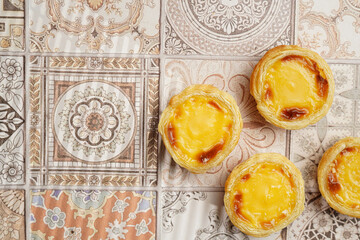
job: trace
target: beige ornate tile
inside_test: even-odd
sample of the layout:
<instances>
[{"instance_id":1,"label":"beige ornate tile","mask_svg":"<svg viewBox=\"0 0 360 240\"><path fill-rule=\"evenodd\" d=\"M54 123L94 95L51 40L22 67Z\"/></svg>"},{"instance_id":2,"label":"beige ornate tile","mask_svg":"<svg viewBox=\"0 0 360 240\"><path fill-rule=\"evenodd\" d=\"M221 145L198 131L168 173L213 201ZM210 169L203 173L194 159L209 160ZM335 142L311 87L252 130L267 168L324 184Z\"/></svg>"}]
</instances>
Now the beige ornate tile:
<instances>
[{"instance_id":1,"label":"beige ornate tile","mask_svg":"<svg viewBox=\"0 0 360 240\"><path fill-rule=\"evenodd\" d=\"M31 72L29 80L30 100L30 126L29 130L31 178L32 184L61 185L126 186L149 186L156 185L157 161L157 136L156 126L158 121L159 77L158 59L112 58L66 57L32 57L31 62Z\"/></svg>"},{"instance_id":2,"label":"beige ornate tile","mask_svg":"<svg viewBox=\"0 0 360 240\"><path fill-rule=\"evenodd\" d=\"M359 13L360 9L360 5L358 1L346 0L337 0L333 1L321 0L298 0L298 32L297 43L303 47L310 48L316 51L326 58L346 58L348 59L360 57L360 50L359 46L360 38L360 17Z\"/></svg>"},{"instance_id":3,"label":"beige ornate tile","mask_svg":"<svg viewBox=\"0 0 360 240\"><path fill-rule=\"evenodd\" d=\"M306 193L306 207L303 213L294 221L292 225L288 227L287 239L298 240L302 240L311 239L315 240L326 239L342 239L355 240L360 238L360 221L355 218L340 214L331 208L329 206L325 200L319 193Z\"/></svg>"},{"instance_id":4,"label":"beige ornate tile","mask_svg":"<svg viewBox=\"0 0 360 240\"><path fill-rule=\"evenodd\" d=\"M138 0L105 1L101 0L72 0L68 1L46 0L29 0L30 8L30 50L33 52L96 52L119 53L140 53L159 54L159 31L160 1Z\"/></svg>"},{"instance_id":5,"label":"beige ornate tile","mask_svg":"<svg viewBox=\"0 0 360 240\"><path fill-rule=\"evenodd\" d=\"M229 0L223 1L217 0L213 1L187 0L168 0L165 4L166 19L165 28L165 41L164 52L171 55L182 54L226 55L255 56L260 56L267 50L277 45L289 44L292 43L293 29L293 25L290 24L292 19L292 7L294 7L294 1L287 0L281 1L266 0L264 1L237 1Z\"/></svg>"},{"instance_id":6,"label":"beige ornate tile","mask_svg":"<svg viewBox=\"0 0 360 240\"><path fill-rule=\"evenodd\" d=\"M184 192L166 191L162 193L161 200L162 221L161 225L162 229L161 233L162 238L174 240L190 239L201 240L209 239L254 240L259 238L248 236L243 233L232 224L227 214L223 205L224 192L200 192L194 191ZM270 240L285 240L286 228L283 231L275 233L263 239Z\"/></svg>"},{"instance_id":7,"label":"beige ornate tile","mask_svg":"<svg viewBox=\"0 0 360 240\"><path fill-rule=\"evenodd\" d=\"M163 184L167 186L190 186L223 187L228 175L235 166L255 153L264 152L277 152L285 155L286 141L286 134L285 130L277 128L266 122L260 115L257 110L255 101L249 92L249 78L255 63L244 61L225 61L191 60L166 60L165 65L164 79L162 83L161 104L161 110L163 110L172 96L179 93L186 87L192 84L210 84L230 93L235 99L240 109L244 124L239 142L232 153L226 158L222 164L204 174L193 174L177 165L166 151L162 165L161 175Z\"/></svg>"},{"instance_id":8,"label":"beige ornate tile","mask_svg":"<svg viewBox=\"0 0 360 240\"><path fill-rule=\"evenodd\" d=\"M25 95L24 88L24 57L2 56L0 58L0 185L5 184L23 184L25 181L25 169L24 165L25 159L25 116L24 99Z\"/></svg>"},{"instance_id":9,"label":"beige ornate tile","mask_svg":"<svg viewBox=\"0 0 360 240\"><path fill-rule=\"evenodd\" d=\"M25 35L24 34L24 10L25 6L24 4L24 0L2 0L0 4L0 51L23 51L25 47L24 44Z\"/></svg>"},{"instance_id":10,"label":"beige ornate tile","mask_svg":"<svg viewBox=\"0 0 360 240\"><path fill-rule=\"evenodd\" d=\"M25 240L25 199L23 190L0 190L0 238L3 240Z\"/></svg>"}]
</instances>

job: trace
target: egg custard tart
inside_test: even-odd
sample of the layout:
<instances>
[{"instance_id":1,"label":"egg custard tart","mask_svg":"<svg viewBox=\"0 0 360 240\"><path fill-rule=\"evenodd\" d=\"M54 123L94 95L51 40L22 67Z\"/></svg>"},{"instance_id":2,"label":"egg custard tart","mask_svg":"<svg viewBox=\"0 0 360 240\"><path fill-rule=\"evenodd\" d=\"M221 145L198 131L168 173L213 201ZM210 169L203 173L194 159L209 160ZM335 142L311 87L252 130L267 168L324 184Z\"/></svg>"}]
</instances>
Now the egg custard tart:
<instances>
[{"instance_id":1,"label":"egg custard tart","mask_svg":"<svg viewBox=\"0 0 360 240\"><path fill-rule=\"evenodd\" d=\"M244 233L256 237L264 237L269 235L284 228L298 217L304 209L305 194L304 191L304 182L300 171L296 168L294 164L283 155L275 153L264 153L257 154L235 167L227 179L225 186L225 190L224 203L226 211L232 223Z\"/></svg>"},{"instance_id":2,"label":"egg custard tart","mask_svg":"<svg viewBox=\"0 0 360 240\"><path fill-rule=\"evenodd\" d=\"M169 104L163 112L161 116L158 129L162 137L165 146L172 157L179 165L194 173L203 173L212 168L220 164L230 153L235 147L239 139L242 126L242 121L239 109L235 100L231 95L210 85L192 85L184 90L179 94L171 98Z\"/></svg>"},{"instance_id":3,"label":"egg custard tart","mask_svg":"<svg viewBox=\"0 0 360 240\"><path fill-rule=\"evenodd\" d=\"M316 53L310 50L293 45L287 46L283 45L274 48L268 51L254 68L251 78L250 85L250 91L257 103L257 107L262 116L268 121L276 126L286 129L299 129L315 123L325 116L329 109L332 103L334 94L334 81L332 73L327 63Z\"/></svg>"},{"instance_id":4,"label":"egg custard tart","mask_svg":"<svg viewBox=\"0 0 360 240\"><path fill-rule=\"evenodd\" d=\"M318 167L318 184L321 193L331 207L341 213L354 217L360 218L360 138L347 137L341 140L336 143L324 153Z\"/></svg>"}]
</instances>

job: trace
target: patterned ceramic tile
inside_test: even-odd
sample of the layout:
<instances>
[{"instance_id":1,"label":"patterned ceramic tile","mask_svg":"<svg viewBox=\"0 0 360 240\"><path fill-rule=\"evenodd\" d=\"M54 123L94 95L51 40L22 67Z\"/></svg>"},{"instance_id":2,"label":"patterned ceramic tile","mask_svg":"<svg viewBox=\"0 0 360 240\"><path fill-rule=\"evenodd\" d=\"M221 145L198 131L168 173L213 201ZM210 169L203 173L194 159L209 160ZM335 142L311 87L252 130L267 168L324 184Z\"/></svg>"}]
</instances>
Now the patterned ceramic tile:
<instances>
[{"instance_id":1,"label":"patterned ceramic tile","mask_svg":"<svg viewBox=\"0 0 360 240\"><path fill-rule=\"evenodd\" d=\"M24 50L24 38L25 40L24 31L24 0L2 0L0 4L0 51L20 51Z\"/></svg>"},{"instance_id":2,"label":"patterned ceramic tile","mask_svg":"<svg viewBox=\"0 0 360 240\"><path fill-rule=\"evenodd\" d=\"M29 80L30 100L30 163L32 170L32 184L71 185L136 186L143 185L149 186L156 185L157 161L157 133L156 128L158 120L159 104L159 76L158 59L104 58L76 57L32 57L31 72Z\"/></svg>"},{"instance_id":3,"label":"patterned ceramic tile","mask_svg":"<svg viewBox=\"0 0 360 240\"><path fill-rule=\"evenodd\" d=\"M261 55L268 49L277 45L290 44L292 37L293 27L290 23L292 18L291 10L294 6L293 1L288 0L280 1L267 0L263 1L249 1L219 0L211 1L189 0L168 0L166 4L165 43L164 49L166 54L194 54L217 55L227 55L256 56Z\"/></svg>"},{"instance_id":4,"label":"patterned ceramic tile","mask_svg":"<svg viewBox=\"0 0 360 240\"><path fill-rule=\"evenodd\" d=\"M156 193L140 191L135 192L125 191L119 192L115 191L79 190L66 191L56 190L32 191L30 220L31 226L31 238L37 240L44 239L65 239L69 240L80 239L136 239L145 240L155 239L156 221Z\"/></svg>"},{"instance_id":5,"label":"patterned ceramic tile","mask_svg":"<svg viewBox=\"0 0 360 240\"><path fill-rule=\"evenodd\" d=\"M306 193L306 206L305 210L300 217L298 217L288 229L288 239L299 240L312 239L316 240L325 239L342 239L355 240L360 238L360 220L340 214L331 208L329 206L319 193Z\"/></svg>"},{"instance_id":6,"label":"patterned ceramic tile","mask_svg":"<svg viewBox=\"0 0 360 240\"><path fill-rule=\"evenodd\" d=\"M328 127L324 125L322 120L316 127L310 127L292 132L291 135L290 160L294 162L297 167L301 170L305 183L306 191L313 192L319 192L316 178L317 174L317 166L324 152L336 142L342 138L349 136L353 136L353 128L349 127Z\"/></svg>"},{"instance_id":7,"label":"patterned ceramic tile","mask_svg":"<svg viewBox=\"0 0 360 240\"><path fill-rule=\"evenodd\" d=\"M206 239L222 239L241 240L258 239L246 235L239 231L231 222L225 211L223 204L224 192L176 192L170 191L168 192L163 192L161 200L162 208L162 239L180 240L185 239L205 240ZM268 237L263 239L279 240L284 239L285 229Z\"/></svg>"},{"instance_id":8,"label":"patterned ceramic tile","mask_svg":"<svg viewBox=\"0 0 360 240\"><path fill-rule=\"evenodd\" d=\"M335 96L331 108L326 116L328 125L331 126L354 126L355 106L355 102L360 100L360 94L357 88L357 65L343 64L329 64L333 72L335 81Z\"/></svg>"},{"instance_id":9,"label":"patterned ceramic tile","mask_svg":"<svg viewBox=\"0 0 360 240\"><path fill-rule=\"evenodd\" d=\"M293 131L291 133L290 158L300 169L302 171L306 186L306 190L312 192L318 192L318 188L316 178L317 166L324 152L337 141L344 137L351 136L357 136L357 131L354 127L356 119L355 116L356 107L360 102L360 97L357 80L357 65L343 64L331 64L330 66L334 74L335 84L335 95L333 103L327 115L315 125L304 129Z\"/></svg>"},{"instance_id":10,"label":"patterned ceramic tile","mask_svg":"<svg viewBox=\"0 0 360 240\"><path fill-rule=\"evenodd\" d=\"M167 152L162 162L162 182L168 186L194 186L219 187L223 186L228 175L235 166L255 153L260 152L277 152L285 155L286 139L286 132L267 123L260 115L257 110L255 101L249 92L249 78L253 68L254 63L243 61L206 61L198 60L194 61L184 60L166 60L165 65L163 88L161 103L161 109L163 110L172 96L178 93L191 84L201 83L214 85L220 89L228 92L234 97L237 102L241 112L244 124L239 143L234 150L222 164L205 174L193 174L186 170L180 167L172 160Z\"/></svg>"},{"instance_id":11,"label":"patterned ceramic tile","mask_svg":"<svg viewBox=\"0 0 360 240\"><path fill-rule=\"evenodd\" d=\"M24 200L24 190L0 190L0 239L5 240L25 240L25 230L24 223L25 225Z\"/></svg>"},{"instance_id":12,"label":"patterned ceramic tile","mask_svg":"<svg viewBox=\"0 0 360 240\"><path fill-rule=\"evenodd\" d=\"M155 54L159 53L159 31L160 1L146 0L113 0L109 1L99 0L72 0L68 1L46 0L29 0L30 6L30 50L33 52L99 52L122 53L146 53Z\"/></svg>"},{"instance_id":13,"label":"patterned ceramic tile","mask_svg":"<svg viewBox=\"0 0 360 240\"><path fill-rule=\"evenodd\" d=\"M19 184L24 183L24 167L25 147L24 140L25 136L24 131L24 121L25 117L24 100L24 66L23 57L2 56L0 59L0 184Z\"/></svg>"},{"instance_id":14,"label":"patterned ceramic tile","mask_svg":"<svg viewBox=\"0 0 360 240\"><path fill-rule=\"evenodd\" d=\"M326 58L360 58L360 53L359 43L360 41L360 5L358 1L348 0L333 0L335 1L320 0L316 1L312 0L299 0L298 3L299 6L298 11L298 36L297 40L298 44L304 47L310 48L316 51Z\"/></svg>"}]
</instances>

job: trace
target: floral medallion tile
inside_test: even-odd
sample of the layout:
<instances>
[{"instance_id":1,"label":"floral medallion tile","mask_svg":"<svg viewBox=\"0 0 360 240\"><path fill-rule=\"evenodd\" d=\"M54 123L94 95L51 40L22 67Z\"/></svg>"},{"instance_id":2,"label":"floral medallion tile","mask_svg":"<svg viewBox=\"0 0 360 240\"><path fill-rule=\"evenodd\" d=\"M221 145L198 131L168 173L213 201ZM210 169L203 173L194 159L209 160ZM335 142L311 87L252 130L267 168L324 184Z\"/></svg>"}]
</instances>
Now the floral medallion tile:
<instances>
[{"instance_id":1,"label":"floral medallion tile","mask_svg":"<svg viewBox=\"0 0 360 240\"><path fill-rule=\"evenodd\" d=\"M2 0L0 6L0 51L24 51L24 42L25 37L24 32L24 9L25 7L24 0Z\"/></svg>"},{"instance_id":2,"label":"floral medallion tile","mask_svg":"<svg viewBox=\"0 0 360 240\"><path fill-rule=\"evenodd\" d=\"M0 190L0 239L5 240L25 240L25 219L24 204L25 206L24 192L23 190Z\"/></svg>"},{"instance_id":3,"label":"floral medallion tile","mask_svg":"<svg viewBox=\"0 0 360 240\"><path fill-rule=\"evenodd\" d=\"M155 239L156 221L156 192L139 191L135 192L129 191L109 191L87 190L73 190L69 191L63 190L33 190L31 198L31 209L30 213L31 233L31 239L69 239L138 239L145 240Z\"/></svg>"},{"instance_id":4,"label":"floral medallion tile","mask_svg":"<svg viewBox=\"0 0 360 240\"><path fill-rule=\"evenodd\" d=\"M300 240L311 239L317 240L324 239L342 239L355 240L360 238L360 222L358 219L343 215L330 208L324 198L318 193L306 193L306 207L303 213L293 223L288 229L288 239Z\"/></svg>"},{"instance_id":5,"label":"floral medallion tile","mask_svg":"<svg viewBox=\"0 0 360 240\"><path fill-rule=\"evenodd\" d=\"M0 184L23 184L25 172L24 168L25 148L24 140L25 136L25 132L24 123L25 119L24 98L24 61L23 57L2 56L0 59Z\"/></svg>"},{"instance_id":6,"label":"floral medallion tile","mask_svg":"<svg viewBox=\"0 0 360 240\"><path fill-rule=\"evenodd\" d=\"M165 43L164 50L166 54L190 54L223 55L260 56L267 50L277 45L290 44L292 41L293 29L293 25L291 25L293 1L288 0L282 1L275 1L271 0L261 1L244 1L222 0L209 1L191 0L167 0L165 7L166 16L165 31Z\"/></svg>"},{"instance_id":7,"label":"floral medallion tile","mask_svg":"<svg viewBox=\"0 0 360 240\"><path fill-rule=\"evenodd\" d=\"M30 0L30 50L33 52L96 52L119 53L140 53L159 54L159 35L160 1L144 0L117 0L113 1L93 0L72 0L68 1L48 0ZM40 13L37 9L43 9Z\"/></svg>"},{"instance_id":8,"label":"floral medallion tile","mask_svg":"<svg viewBox=\"0 0 360 240\"><path fill-rule=\"evenodd\" d=\"M258 239L244 234L232 224L225 211L223 204L224 192L180 192L166 191L162 193L161 203L162 217L162 238L175 240L190 239L200 240L211 239L248 240L251 239ZM279 240L285 239L286 230L275 233L264 239Z\"/></svg>"},{"instance_id":9,"label":"floral medallion tile","mask_svg":"<svg viewBox=\"0 0 360 240\"><path fill-rule=\"evenodd\" d=\"M226 158L222 164L204 174L193 174L177 165L166 151L162 163L162 181L165 186L195 186L218 187L224 186L227 176L237 164L256 153L263 152L277 152L285 155L286 141L286 131L275 127L265 121L260 115L257 110L255 101L249 92L249 80L254 64L253 62L237 61L176 60L167 60L165 63L165 69L161 97L161 111L167 106L168 102L172 96L179 93L186 87L192 84L210 84L215 86L224 91L226 91L232 95L238 103L244 124L239 142L232 153Z\"/></svg>"},{"instance_id":10,"label":"floral medallion tile","mask_svg":"<svg viewBox=\"0 0 360 240\"><path fill-rule=\"evenodd\" d=\"M29 79L30 101L30 164L32 172L31 180L32 184L111 186L146 186L156 185L157 161L157 136L156 126L158 121L159 103L159 71L157 59L103 58L77 57L33 57L31 65L31 73Z\"/></svg>"},{"instance_id":11,"label":"floral medallion tile","mask_svg":"<svg viewBox=\"0 0 360 240\"><path fill-rule=\"evenodd\" d=\"M298 32L297 43L304 47L310 48L316 51L326 58L341 58L345 59L358 58L360 57L359 43L360 39L360 14L359 16L360 6L358 1L344 0L329 1L325 0L316 1L312 0L298 0Z\"/></svg>"}]
</instances>

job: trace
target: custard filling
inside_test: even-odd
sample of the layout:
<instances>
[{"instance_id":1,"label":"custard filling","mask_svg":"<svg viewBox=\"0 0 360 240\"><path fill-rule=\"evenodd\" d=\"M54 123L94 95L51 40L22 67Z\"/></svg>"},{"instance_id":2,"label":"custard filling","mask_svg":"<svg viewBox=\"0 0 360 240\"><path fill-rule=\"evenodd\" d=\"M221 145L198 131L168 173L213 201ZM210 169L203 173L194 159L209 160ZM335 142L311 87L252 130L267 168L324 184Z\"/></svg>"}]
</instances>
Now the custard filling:
<instances>
[{"instance_id":1,"label":"custard filling","mask_svg":"<svg viewBox=\"0 0 360 240\"><path fill-rule=\"evenodd\" d=\"M236 186L233 189L231 195L232 197L233 209L237 215L241 220L246 222L255 228L270 229L276 226L283 219L289 216L294 208L296 203L296 194L291 175L284 170L279 164L271 163L266 164L260 164L253 166L249 173L238 178Z\"/></svg>"},{"instance_id":2,"label":"custard filling","mask_svg":"<svg viewBox=\"0 0 360 240\"><path fill-rule=\"evenodd\" d=\"M205 164L215 158L224 148L226 144L230 139L233 120L232 113L223 103L212 97L199 95L196 95L189 98L177 106L172 117L167 126L167 136L172 147L188 161L195 165Z\"/></svg>"},{"instance_id":3,"label":"custard filling","mask_svg":"<svg viewBox=\"0 0 360 240\"><path fill-rule=\"evenodd\" d=\"M333 196L341 203L351 208L360 208L360 149L360 145L355 147L350 147L346 148L339 153L335 160L331 163L330 168L328 175L328 188Z\"/></svg>"},{"instance_id":4,"label":"custard filling","mask_svg":"<svg viewBox=\"0 0 360 240\"><path fill-rule=\"evenodd\" d=\"M328 83L323 72L314 61L305 57L294 55L290 55L278 60L267 69L262 95L262 99L273 113L281 119L290 121L293 120L300 119L309 115L321 108L325 101L328 93Z\"/></svg>"}]
</instances>

